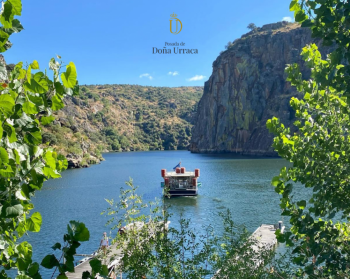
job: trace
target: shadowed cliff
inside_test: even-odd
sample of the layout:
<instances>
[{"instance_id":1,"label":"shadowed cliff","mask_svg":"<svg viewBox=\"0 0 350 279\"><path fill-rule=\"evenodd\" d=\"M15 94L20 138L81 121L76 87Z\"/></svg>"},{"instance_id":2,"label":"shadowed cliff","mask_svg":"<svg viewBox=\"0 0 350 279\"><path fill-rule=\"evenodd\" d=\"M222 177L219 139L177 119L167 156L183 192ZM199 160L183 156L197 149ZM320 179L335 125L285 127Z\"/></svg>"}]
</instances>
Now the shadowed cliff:
<instances>
[{"instance_id":1,"label":"shadowed cliff","mask_svg":"<svg viewBox=\"0 0 350 279\"><path fill-rule=\"evenodd\" d=\"M286 64L299 63L304 77L308 78L310 74L309 70L305 67L300 54L303 47L313 42L320 46L319 41L312 40L310 29L300 27L295 23L280 22L273 24L269 24L250 32L233 42L228 49L220 54L213 64L213 73L205 84L204 93L199 103L191 140L190 151L204 153L222 153L227 152L248 155L271 156L278 156L271 147L273 140L273 135L269 133L265 125L267 120L274 116L278 117L285 125L291 127L294 120L294 113L289 104L290 98L299 94L286 80L286 75L284 71ZM325 50L322 46L320 51L324 54Z\"/></svg>"}]
</instances>

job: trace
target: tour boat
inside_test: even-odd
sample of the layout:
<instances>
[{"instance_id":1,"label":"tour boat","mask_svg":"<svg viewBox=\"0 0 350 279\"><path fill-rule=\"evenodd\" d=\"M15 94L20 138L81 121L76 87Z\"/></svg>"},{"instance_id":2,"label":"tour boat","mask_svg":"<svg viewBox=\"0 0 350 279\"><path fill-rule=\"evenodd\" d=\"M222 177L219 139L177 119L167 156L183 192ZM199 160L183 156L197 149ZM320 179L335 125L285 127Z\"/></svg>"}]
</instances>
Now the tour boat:
<instances>
[{"instance_id":1,"label":"tour boat","mask_svg":"<svg viewBox=\"0 0 350 279\"><path fill-rule=\"evenodd\" d=\"M165 195L176 196L196 196L198 193L198 187L201 186L201 183L197 181L197 180L200 175L200 170L196 168L194 172L188 171L183 167L177 167L173 169L175 170L167 173L166 169L161 169L161 175L164 179L164 182L161 182L161 187L164 187L165 191L164 190Z\"/></svg>"}]
</instances>

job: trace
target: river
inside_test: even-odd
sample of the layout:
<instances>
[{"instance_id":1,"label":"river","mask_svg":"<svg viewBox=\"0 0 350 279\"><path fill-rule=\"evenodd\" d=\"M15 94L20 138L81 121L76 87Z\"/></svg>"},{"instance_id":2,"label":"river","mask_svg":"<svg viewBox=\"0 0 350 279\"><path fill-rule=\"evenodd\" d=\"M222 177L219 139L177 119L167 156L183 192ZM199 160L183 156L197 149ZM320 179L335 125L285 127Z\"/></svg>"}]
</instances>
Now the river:
<instances>
[{"instance_id":1,"label":"river","mask_svg":"<svg viewBox=\"0 0 350 279\"><path fill-rule=\"evenodd\" d=\"M51 245L61 241L70 220L75 220L84 222L90 231L90 241L78 248L78 253L90 253L98 248L100 239L104 231L111 232L104 226L108 218L100 213L108 207L105 199L118 198L120 189L131 176L135 185L139 185L139 193L143 195L145 201L149 201L161 196L160 182L163 180L159 171L163 168L170 170L181 160L183 166L188 170L200 169L202 186L197 197L182 197L172 198L166 201L170 207L174 224L182 212L185 218L191 218L192 224L198 228L210 224L220 228L221 222L217 214L227 208L232 211L234 221L239 224L244 224L251 232L263 223L276 223L280 220L284 221L280 214L279 197L270 183L272 179L286 163L285 159L267 158L256 158L228 155L193 154L187 151L153 151L147 152L110 153L104 155L105 161L98 165L94 165L86 169L71 169L62 173L62 178L45 182L43 189L37 193L33 200L35 208L32 212L38 211L42 214L43 220L41 231L37 233L30 233L28 237L33 246L35 260L41 259L47 254L52 253ZM42 273L45 279L51 272L43 268Z\"/></svg>"}]
</instances>

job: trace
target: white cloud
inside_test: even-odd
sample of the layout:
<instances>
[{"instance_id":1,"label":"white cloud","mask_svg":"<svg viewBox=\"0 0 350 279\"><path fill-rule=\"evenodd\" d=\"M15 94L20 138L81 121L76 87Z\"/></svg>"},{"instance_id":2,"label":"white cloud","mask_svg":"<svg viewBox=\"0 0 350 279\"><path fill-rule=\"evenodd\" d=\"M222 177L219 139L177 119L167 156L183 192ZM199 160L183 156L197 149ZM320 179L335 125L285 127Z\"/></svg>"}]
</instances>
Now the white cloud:
<instances>
[{"instance_id":1,"label":"white cloud","mask_svg":"<svg viewBox=\"0 0 350 279\"><path fill-rule=\"evenodd\" d=\"M191 78L187 79L187 81L197 81L202 80L206 77L202 75L196 75Z\"/></svg>"},{"instance_id":2,"label":"white cloud","mask_svg":"<svg viewBox=\"0 0 350 279\"><path fill-rule=\"evenodd\" d=\"M146 77L150 79L151 80L154 78L148 73L143 73L145 74L141 74L139 77L141 78Z\"/></svg>"},{"instance_id":3,"label":"white cloud","mask_svg":"<svg viewBox=\"0 0 350 279\"><path fill-rule=\"evenodd\" d=\"M293 19L290 17L284 17L283 16L282 21L293 22Z\"/></svg>"},{"instance_id":4,"label":"white cloud","mask_svg":"<svg viewBox=\"0 0 350 279\"><path fill-rule=\"evenodd\" d=\"M176 71L172 72L171 72L172 71L168 72L168 76L169 75L175 76L180 74Z\"/></svg>"}]
</instances>

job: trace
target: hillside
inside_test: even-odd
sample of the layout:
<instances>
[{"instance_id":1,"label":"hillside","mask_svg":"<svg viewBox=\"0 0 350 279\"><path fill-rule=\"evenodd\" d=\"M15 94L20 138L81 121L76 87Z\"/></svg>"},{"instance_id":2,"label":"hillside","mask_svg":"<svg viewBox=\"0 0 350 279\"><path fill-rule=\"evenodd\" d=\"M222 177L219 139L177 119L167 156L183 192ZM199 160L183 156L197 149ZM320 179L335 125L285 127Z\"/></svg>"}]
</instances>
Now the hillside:
<instances>
[{"instance_id":1,"label":"hillside","mask_svg":"<svg viewBox=\"0 0 350 279\"><path fill-rule=\"evenodd\" d=\"M101 153L113 151L165 150L188 149L195 110L203 91L203 87L180 87L174 88L131 85L85 85L80 87L80 96L65 99L66 106L56 116L56 120L48 126L44 127L43 142L51 145L67 156L70 167L80 167L99 162L102 158Z\"/></svg>"},{"instance_id":2,"label":"hillside","mask_svg":"<svg viewBox=\"0 0 350 279\"><path fill-rule=\"evenodd\" d=\"M237 153L249 155L277 156L272 147L273 135L269 133L266 127L266 121L274 116L278 117L284 125L293 128L292 124L295 120L295 114L289 105L290 97L298 96L298 92L286 80L285 68L286 64L299 63L303 76L306 80L310 75L310 71L305 65L300 54L302 49L306 44L315 43L320 45L320 41L316 41L311 38L310 28L302 28L296 23L281 22L273 24L269 24L251 31L227 46L227 50L222 52L213 63L213 71L211 76L205 84L203 95L199 103L190 148L192 152L207 153ZM322 47L320 49L323 54L330 50Z\"/></svg>"}]
</instances>

